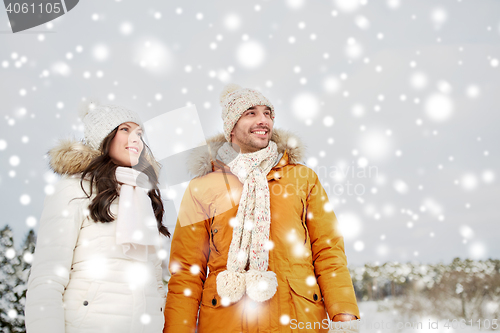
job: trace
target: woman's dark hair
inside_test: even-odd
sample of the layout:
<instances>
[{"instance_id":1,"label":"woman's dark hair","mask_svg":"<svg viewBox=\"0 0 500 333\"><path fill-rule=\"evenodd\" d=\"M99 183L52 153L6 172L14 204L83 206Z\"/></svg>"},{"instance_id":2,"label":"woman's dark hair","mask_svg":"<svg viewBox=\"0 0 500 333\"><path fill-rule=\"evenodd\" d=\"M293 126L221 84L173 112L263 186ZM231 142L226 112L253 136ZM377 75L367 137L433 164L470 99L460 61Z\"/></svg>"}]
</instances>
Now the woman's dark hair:
<instances>
[{"instance_id":1,"label":"woman's dark hair","mask_svg":"<svg viewBox=\"0 0 500 333\"><path fill-rule=\"evenodd\" d=\"M118 182L115 175L116 168L119 167L112 160L109 154L111 143L117 132L119 127L116 127L110 134L105 137L100 146L101 155L93 159L83 172L80 183L81 187L89 199L92 196L95 185L96 195L89 206L90 216L94 221L105 222L112 222L116 218L112 216L110 209L111 204L118 196ZM169 231L162 223L164 208L160 192L157 186L158 182L158 177L154 167L150 164L146 158L146 154L153 156L150 151L148 146L143 141L144 147L139 158L139 163L133 168L144 173L149 177L149 180L153 187L148 193L151 201L159 232L165 236L170 237ZM83 185L83 181L87 174L90 178L90 193L87 193Z\"/></svg>"}]
</instances>

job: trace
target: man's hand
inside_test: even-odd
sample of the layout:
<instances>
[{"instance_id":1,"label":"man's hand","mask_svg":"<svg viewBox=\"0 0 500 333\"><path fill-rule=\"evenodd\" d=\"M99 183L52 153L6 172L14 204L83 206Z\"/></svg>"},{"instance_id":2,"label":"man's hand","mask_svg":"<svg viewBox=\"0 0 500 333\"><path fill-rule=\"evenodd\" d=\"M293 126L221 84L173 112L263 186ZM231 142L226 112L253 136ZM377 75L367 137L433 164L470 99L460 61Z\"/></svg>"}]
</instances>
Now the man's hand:
<instances>
[{"instance_id":1,"label":"man's hand","mask_svg":"<svg viewBox=\"0 0 500 333\"><path fill-rule=\"evenodd\" d=\"M332 321L337 322L344 322L354 320L358 319L357 318L356 316L350 314L346 314L342 313L334 316Z\"/></svg>"},{"instance_id":2,"label":"man's hand","mask_svg":"<svg viewBox=\"0 0 500 333\"><path fill-rule=\"evenodd\" d=\"M356 322L351 326L352 323L346 324L336 324L332 327L332 323L328 332L331 333L359 333L359 327L357 326L357 322ZM358 319L356 316L349 314L345 313L342 313L335 315L332 320L334 322L345 322L354 321Z\"/></svg>"}]
</instances>

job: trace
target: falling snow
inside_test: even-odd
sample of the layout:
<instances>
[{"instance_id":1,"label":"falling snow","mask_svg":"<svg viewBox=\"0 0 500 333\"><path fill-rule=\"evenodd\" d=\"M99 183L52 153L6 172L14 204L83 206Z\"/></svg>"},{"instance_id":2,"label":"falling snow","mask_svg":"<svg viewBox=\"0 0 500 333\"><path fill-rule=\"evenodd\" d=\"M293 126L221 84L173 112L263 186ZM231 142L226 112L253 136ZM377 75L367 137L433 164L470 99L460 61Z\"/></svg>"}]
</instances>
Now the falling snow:
<instances>
[{"instance_id":1,"label":"falling snow","mask_svg":"<svg viewBox=\"0 0 500 333\"><path fill-rule=\"evenodd\" d=\"M382 262L419 260L423 262L450 261L456 257L480 260L497 256L500 250L496 237L489 226L497 222L498 204L499 137L496 124L500 123L498 108L500 22L495 13L500 12L500 4L492 1L479 6L466 1L425 0L417 7L400 0L369 1L333 0L313 4L304 0L287 0L275 2L224 4L224 8L186 3L182 7L145 8L136 4L113 1L102 5L98 11L76 7L71 19L56 19L33 33L16 37L4 35L0 55L0 77L3 83L2 131L0 135L0 181L5 219L19 239L31 228L37 228L45 195L53 195L59 177L51 172L44 156L59 138L83 138L83 126L76 111L81 99L96 97L105 102L123 104L139 112L145 121L186 105L196 104L202 126L186 125L172 127L172 134L187 137L197 133L197 140L221 131L219 94L224 84L232 82L262 91L274 104L276 115L275 126L295 132L307 148L302 162L316 172L330 200L322 209L336 213L350 263ZM184 185L161 190L167 205L166 223L173 232L176 214L172 201L183 199ZM295 232L287 234L293 255L303 256L305 250ZM141 285L150 279L140 268L128 272L131 285ZM161 142L175 153L186 151L188 144L181 142ZM13 254L7 248L5 256L32 262L32 253ZM105 261L96 259L93 263L97 274L107 274ZM194 275L200 274L204 267L193 265L187 268ZM157 252L160 260L168 260L168 250ZM279 321L285 326L290 320L289 314L283 314ZM300 141L290 138L288 145L296 148ZM171 273L181 268L177 263L171 263ZM141 322L146 326L152 319L143 315ZM170 167L166 159L160 158L165 171ZM187 288L184 293L188 298L194 292ZM19 317L19 312L9 312L8 316ZM275 243L264 245L272 252ZM72 36L64 36L63 31L72 31ZM478 9L482 15L469 15ZM474 36L473 44L467 36Z\"/></svg>"}]
</instances>

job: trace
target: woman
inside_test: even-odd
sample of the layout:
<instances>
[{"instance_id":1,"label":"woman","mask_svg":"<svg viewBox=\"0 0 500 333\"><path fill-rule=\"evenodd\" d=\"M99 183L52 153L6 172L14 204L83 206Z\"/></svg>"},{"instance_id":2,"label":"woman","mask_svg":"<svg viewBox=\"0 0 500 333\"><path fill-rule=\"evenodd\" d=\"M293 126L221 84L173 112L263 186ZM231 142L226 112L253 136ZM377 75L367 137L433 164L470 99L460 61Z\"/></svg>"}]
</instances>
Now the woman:
<instances>
[{"instance_id":1,"label":"woman","mask_svg":"<svg viewBox=\"0 0 500 333\"><path fill-rule=\"evenodd\" d=\"M62 176L53 193L46 198L40 224L34 260L28 284L25 313L27 331L31 333L48 332L54 333L101 332L159 333L163 330L165 295L163 285L161 263L157 253L160 245L160 235L170 236L166 227L161 224L164 211L158 185L158 165L142 139L143 125L136 113L119 106L87 103L81 115L85 128L85 142L65 141L49 152L50 164L53 170Z\"/></svg>"}]
</instances>

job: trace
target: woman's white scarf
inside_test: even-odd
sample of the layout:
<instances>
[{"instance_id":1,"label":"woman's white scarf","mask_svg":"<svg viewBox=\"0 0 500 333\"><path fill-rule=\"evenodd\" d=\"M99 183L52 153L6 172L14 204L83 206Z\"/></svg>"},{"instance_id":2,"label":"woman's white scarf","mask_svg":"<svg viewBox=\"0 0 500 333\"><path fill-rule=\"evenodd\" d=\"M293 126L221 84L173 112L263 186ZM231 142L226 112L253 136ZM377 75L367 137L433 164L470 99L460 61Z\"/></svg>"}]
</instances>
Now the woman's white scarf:
<instances>
[{"instance_id":1,"label":"woman's white scarf","mask_svg":"<svg viewBox=\"0 0 500 333\"><path fill-rule=\"evenodd\" d=\"M217 291L220 296L227 299L231 302L237 302L246 293L253 300L263 302L274 296L278 285L275 273L268 270L270 244L269 240L271 216L270 209L270 196L267 175L275 163L278 156L277 145L271 140L268 146L254 153L238 154L232 147L230 143L225 143L218 151L218 155L225 164L229 166L230 170L243 184L243 188L236 217L236 221L233 225L233 233L227 260L227 270L217 275ZM244 270L249 262L249 271Z\"/></svg>"},{"instance_id":2,"label":"woman's white scarf","mask_svg":"<svg viewBox=\"0 0 500 333\"><path fill-rule=\"evenodd\" d=\"M156 220L150 198L146 193L152 188L147 175L131 168L121 167L117 167L115 175L118 182L122 184L119 191L119 200L116 230L116 240L117 244L122 245L124 254L128 257L136 260L146 262L150 253L155 253L156 249L160 244L160 238Z\"/></svg>"}]
</instances>

